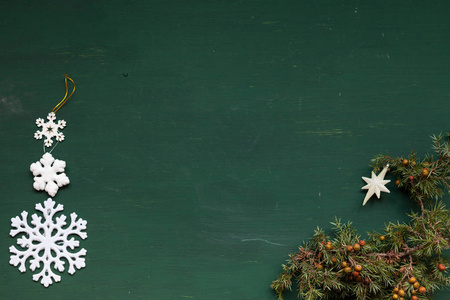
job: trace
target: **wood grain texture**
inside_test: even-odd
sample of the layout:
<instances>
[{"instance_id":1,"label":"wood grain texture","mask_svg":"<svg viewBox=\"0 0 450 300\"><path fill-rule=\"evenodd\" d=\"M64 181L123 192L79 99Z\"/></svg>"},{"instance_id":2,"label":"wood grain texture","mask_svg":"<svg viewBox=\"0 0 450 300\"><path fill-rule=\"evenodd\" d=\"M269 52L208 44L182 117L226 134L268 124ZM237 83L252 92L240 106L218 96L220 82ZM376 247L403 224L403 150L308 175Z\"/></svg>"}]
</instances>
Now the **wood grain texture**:
<instances>
[{"instance_id":1,"label":"wood grain texture","mask_svg":"<svg viewBox=\"0 0 450 300\"><path fill-rule=\"evenodd\" d=\"M327 228L335 215L354 222L362 234L389 221L406 220L405 214L414 208L405 195L394 190L362 208L362 176L370 176L369 160L380 152L403 156L413 148L422 154L430 151L430 135L448 130L450 87L448 83L450 35L448 17L450 3L443 1L293 1L143 1L1 1L0 6L0 130L1 144L0 192L1 198L0 293L11 299L275 299L269 287L287 256L304 240L309 238L317 225ZM33 190L29 165L42 155L42 144L33 139L36 118L45 116L64 95L63 76L67 72L77 83L77 92L56 115L67 121L66 140L53 151L54 156L66 161L70 185L61 189L55 200L88 221L88 239L80 243L88 250L85 268L46 289L31 280L30 270L23 274L9 264L8 247L16 242L9 236L10 218L46 199L46 195ZM434 299L448 299L450 292L440 292Z\"/></svg>"}]
</instances>

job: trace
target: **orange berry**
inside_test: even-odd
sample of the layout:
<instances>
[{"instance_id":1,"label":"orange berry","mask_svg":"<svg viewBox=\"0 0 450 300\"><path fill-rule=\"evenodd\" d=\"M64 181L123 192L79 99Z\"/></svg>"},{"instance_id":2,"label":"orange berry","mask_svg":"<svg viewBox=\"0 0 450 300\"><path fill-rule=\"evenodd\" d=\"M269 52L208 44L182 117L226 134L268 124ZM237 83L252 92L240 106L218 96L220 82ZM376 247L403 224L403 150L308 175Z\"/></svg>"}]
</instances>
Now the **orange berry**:
<instances>
[{"instance_id":1,"label":"orange berry","mask_svg":"<svg viewBox=\"0 0 450 300\"><path fill-rule=\"evenodd\" d=\"M336 263L336 261L337 261L335 257L332 257L331 261L334 263Z\"/></svg>"},{"instance_id":2,"label":"orange berry","mask_svg":"<svg viewBox=\"0 0 450 300\"><path fill-rule=\"evenodd\" d=\"M441 264L438 265L438 267L439 271L443 271L447 268L446 267L445 265L441 263Z\"/></svg>"},{"instance_id":3,"label":"orange berry","mask_svg":"<svg viewBox=\"0 0 450 300\"><path fill-rule=\"evenodd\" d=\"M400 184L400 180L398 178L395 183L397 186Z\"/></svg>"},{"instance_id":4,"label":"orange berry","mask_svg":"<svg viewBox=\"0 0 450 300\"><path fill-rule=\"evenodd\" d=\"M398 293L399 289L398 288L394 288L393 291L394 293Z\"/></svg>"},{"instance_id":5,"label":"orange berry","mask_svg":"<svg viewBox=\"0 0 450 300\"><path fill-rule=\"evenodd\" d=\"M317 267L319 269L323 269L323 266L320 264L318 264Z\"/></svg>"},{"instance_id":6,"label":"orange berry","mask_svg":"<svg viewBox=\"0 0 450 300\"><path fill-rule=\"evenodd\" d=\"M421 286L418 291L420 291L418 292L422 294L426 293L426 288L422 286Z\"/></svg>"},{"instance_id":7,"label":"orange berry","mask_svg":"<svg viewBox=\"0 0 450 300\"><path fill-rule=\"evenodd\" d=\"M353 246L353 248L355 251L359 251L361 246L360 245L359 243L355 243Z\"/></svg>"},{"instance_id":8,"label":"orange berry","mask_svg":"<svg viewBox=\"0 0 450 300\"><path fill-rule=\"evenodd\" d=\"M326 250L332 250L333 248L331 244L327 244L325 247Z\"/></svg>"},{"instance_id":9,"label":"orange berry","mask_svg":"<svg viewBox=\"0 0 450 300\"><path fill-rule=\"evenodd\" d=\"M349 267L345 267L344 270L345 273L350 273L352 269Z\"/></svg>"},{"instance_id":10,"label":"orange berry","mask_svg":"<svg viewBox=\"0 0 450 300\"><path fill-rule=\"evenodd\" d=\"M429 174L429 170L427 168L423 168L422 171L422 175L424 176L428 176Z\"/></svg>"},{"instance_id":11,"label":"orange berry","mask_svg":"<svg viewBox=\"0 0 450 300\"><path fill-rule=\"evenodd\" d=\"M398 294L393 294L392 297L394 299L398 299L399 298Z\"/></svg>"},{"instance_id":12,"label":"orange berry","mask_svg":"<svg viewBox=\"0 0 450 300\"><path fill-rule=\"evenodd\" d=\"M409 176L409 179L412 180L415 178L413 176Z\"/></svg>"},{"instance_id":13,"label":"orange berry","mask_svg":"<svg viewBox=\"0 0 450 300\"><path fill-rule=\"evenodd\" d=\"M402 289L401 288L398 292L398 294L400 297L404 297L405 295L405 291Z\"/></svg>"},{"instance_id":14,"label":"orange berry","mask_svg":"<svg viewBox=\"0 0 450 300\"><path fill-rule=\"evenodd\" d=\"M409 161L407 159L403 159L402 162L402 164L406 166L407 164L408 166Z\"/></svg>"},{"instance_id":15,"label":"orange berry","mask_svg":"<svg viewBox=\"0 0 450 300\"><path fill-rule=\"evenodd\" d=\"M353 247L349 245L348 247L347 245L347 252L352 252L353 248Z\"/></svg>"},{"instance_id":16,"label":"orange berry","mask_svg":"<svg viewBox=\"0 0 450 300\"><path fill-rule=\"evenodd\" d=\"M417 280L413 285L414 288L417 289L420 287L420 284Z\"/></svg>"},{"instance_id":17,"label":"orange berry","mask_svg":"<svg viewBox=\"0 0 450 300\"><path fill-rule=\"evenodd\" d=\"M359 242L360 246L363 246L367 243L363 240L360 240Z\"/></svg>"},{"instance_id":18,"label":"orange berry","mask_svg":"<svg viewBox=\"0 0 450 300\"><path fill-rule=\"evenodd\" d=\"M355 265L354 269L356 270L354 271L361 272L362 268L362 266L360 265Z\"/></svg>"},{"instance_id":19,"label":"orange berry","mask_svg":"<svg viewBox=\"0 0 450 300\"><path fill-rule=\"evenodd\" d=\"M385 236L383 235L378 238L382 241L386 240L385 239Z\"/></svg>"},{"instance_id":20,"label":"orange berry","mask_svg":"<svg viewBox=\"0 0 450 300\"><path fill-rule=\"evenodd\" d=\"M417 280L414 276L412 278L411 276L408 280L408 282L411 284L413 284L418 281Z\"/></svg>"},{"instance_id":21,"label":"orange berry","mask_svg":"<svg viewBox=\"0 0 450 300\"><path fill-rule=\"evenodd\" d=\"M355 271L351 274L355 277L359 276L359 272Z\"/></svg>"},{"instance_id":22,"label":"orange berry","mask_svg":"<svg viewBox=\"0 0 450 300\"><path fill-rule=\"evenodd\" d=\"M411 300L418 300L418 297L414 295L412 297L411 295Z\"/></svg>"},{"instance_id":23,"label":"orange berry","mask_svg":"<svg viewBox=\"0 0 450 300\"><path fill-rule=\"evenodd\" d=\"M344 268L348 266L347 262L343 261L341 264L342 267Z\"/></svg>"}]
</instances>

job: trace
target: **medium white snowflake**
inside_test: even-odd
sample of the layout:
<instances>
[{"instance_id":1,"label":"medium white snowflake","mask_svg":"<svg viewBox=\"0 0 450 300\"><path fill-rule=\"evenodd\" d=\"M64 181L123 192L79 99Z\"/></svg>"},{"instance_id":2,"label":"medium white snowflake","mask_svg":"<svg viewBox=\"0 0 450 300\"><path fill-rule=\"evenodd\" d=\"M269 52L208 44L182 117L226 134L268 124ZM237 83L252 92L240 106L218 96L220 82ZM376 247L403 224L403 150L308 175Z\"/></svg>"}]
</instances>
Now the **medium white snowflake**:
<instances>
[{"instance_id":1,"label":"medium white snowflake","mask_svg":"<svg viewBox=\"0 0 450 300\"><path fill-rule=\"evenodd\" d=\"M21 218L17 216L11 219L12 228L9 234L13 237L18 234L23 233L17 240L17 244L21 246L23 250L19 250L11 245L9 249L11 254L9 263L17 268L18 264L20 272L25 272L27 260L31 257L29 269L34 272L37 267L40 272L33 275L33 280L37 281L41 278L40 283L47 287L53 283L61 281L61 276L54 273L54 269L62 273L65 269L64 266L67 260L69 267L68 274L74 274L76 270L85 267L85 256L87 252L84 248L77 252L72 251L79 246L79 241L73 237L77 236L84 240L87 236L86 232L81 232L86 229L87 221L77 217L76 213L70 214L70 224L66 227L66 216L62 215L53 219L54 215L63 210L63 205L59 204L55 207L55 202L50 198L44 202L44 208L40 203L36 204L35 209L44 215L44 222L41 217L34 213L31 217L31 227L28 223L28 212L24 211L21 214Z\"/></svg>"},{"instance_id":2,"label":"medium white snowflake","mask_svg":"<svg viewBox=\"0 0 450 300\"><path fill-rule=\"evenodd\" d=\"M40 160L30 165L30 170L34 176L34 182L33 187L37 190L45 190L50 196L54 197L56 194L59 188L70 183L69 179L64 172L63 174L66 165L65 161L60 160L56 159L49 153L45 153Z\"/></svg>"},{"instance_id":3,"label":"medium white snowflake","mask_svg":"<svg viewBox=\"0 0 450 300\"><path fill-rule=\"evenodd\" d=\"M43 141L46 147L50 147L53 143L53 136L58 142L62 142L65 138L63 133L59 132L58 129L62 129L66 126L66 122L64 120L60 120L56 123L54 122L56 117L54 112L50 112L47 117L48 122L44 122L44 119L40 118L36 119L36 124L38 127L42 127L42 130L38 130L34 135L35 139L42 139L44 135L47 138Z\"/></svg>"}]
</instances>

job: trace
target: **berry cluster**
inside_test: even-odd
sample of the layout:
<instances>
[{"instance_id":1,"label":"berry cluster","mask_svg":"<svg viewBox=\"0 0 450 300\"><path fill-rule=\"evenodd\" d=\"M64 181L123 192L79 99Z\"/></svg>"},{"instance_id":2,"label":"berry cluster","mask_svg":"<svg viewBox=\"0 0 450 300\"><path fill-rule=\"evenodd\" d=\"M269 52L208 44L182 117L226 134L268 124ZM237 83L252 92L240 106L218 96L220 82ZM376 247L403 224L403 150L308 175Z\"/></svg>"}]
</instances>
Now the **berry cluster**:
<instances>
[{"instance_id":1,"label":"berry cluster","mask_svg":"<svg viewBox=\"0 0 450 300\"><path fill-rule=\"evenodd\" d=\"M410 294L410 299L413 300L418 300L417 293L424 294L426 293L426 289L425 287L420 285L420 284L415 277L410 277L408 280L409 285L406 287L404 286L399 289L398 287L394 288L393 291L392 299L395 299L404 300L407 295Z\"/></svg>"}]
</instances>

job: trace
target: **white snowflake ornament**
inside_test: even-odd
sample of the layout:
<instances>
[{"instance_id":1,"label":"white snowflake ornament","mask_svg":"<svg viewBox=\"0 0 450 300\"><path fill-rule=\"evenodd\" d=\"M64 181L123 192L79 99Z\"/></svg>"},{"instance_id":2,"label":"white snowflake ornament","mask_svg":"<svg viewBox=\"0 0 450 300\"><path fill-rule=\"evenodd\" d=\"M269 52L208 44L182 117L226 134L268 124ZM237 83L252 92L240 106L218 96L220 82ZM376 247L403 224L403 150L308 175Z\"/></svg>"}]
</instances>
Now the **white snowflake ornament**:
<instances>
[{"instance_id":1,"label":"white snowflake ornament","mask_svg":"<svg viewBox=\"0 0 450 300\"><path fill-rule=\"evenodd\" d=\"M9 263L14 266L18 267L20 272L25 272L27 260L31 257L29 269L32 271L38 269L38 273L33 275L33 280L37 282L40 278L40 283L46 287L61 280L61 276L53 272L55 271L64 272L66 261L69 265L68 273L72 275L79 269L85 267L85 256L87 252L84 248L77 252L72 251L79 246L79 240L75 240L75 235L84 240L88 237L84 231L88 222L78 217L76 213L70 214L70 223L67 227L66 216L62 215L58 217L53 221L55 214L63 210L63 205L59 204L55 207L55 202L50 198L45 201L43 207L41 203L36 204L35 209L43 215L44 219L36 214L32 214L30 224L34 226L28 225L28 212L24 211L21 213L21 217L17 216L11 219L11 224L12 228L9 234L13 237L21 233L24 233L17 239L17 243L22 249L18 249L14 246L10 246L9 250L11 254Z\"/></svg>"},{"instance_id":2,"label":"white snowflake ornament","mask_svg":"<svg viewBox=\"0 0 450 300\"><path fill-rule=\"evenodd\" d=\"M64 120L60 120L56 123L54 122L56 117L54 112L50 112L47 117L48 122L44 122L44 119L40 118L36 119L36 124L38 127L42 127L42 130L38 130L34 135L35 139L42 139L45 135L46 139L44 141L45 147L50 147L53 143L53 136L59 142L61 142L65 139L64 134L57 130L62 129L66 126L66 122Z\"/></svg>"},{"instance_id":3,"label":"white snowflake ornament","mask_svg":"<svg viewBox=\"0 0 450 300\"><path fill-rule=\"evenodd\" d=\"M33 187L37 190L45 190L50 196L54 197L56 194L59 188L70 183L69 179L64 172L65 167L66 165L65 161L56 159L49 153L45 153L40 160L36 162L31 164L30 169L34 176L34 182Z\"/></svg>"}]
</instances>

